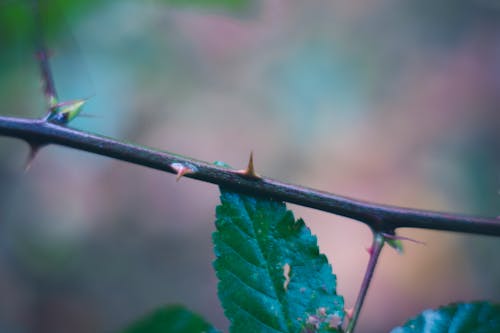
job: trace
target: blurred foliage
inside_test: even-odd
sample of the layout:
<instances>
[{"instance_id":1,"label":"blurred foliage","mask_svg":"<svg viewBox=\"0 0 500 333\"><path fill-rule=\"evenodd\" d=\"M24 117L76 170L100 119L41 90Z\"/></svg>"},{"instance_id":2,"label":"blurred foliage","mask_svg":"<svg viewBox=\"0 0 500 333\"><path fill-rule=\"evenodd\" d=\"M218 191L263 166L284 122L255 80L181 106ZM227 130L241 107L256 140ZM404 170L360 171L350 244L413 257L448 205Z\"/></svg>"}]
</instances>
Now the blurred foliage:
<instances>
[{"instance_id":1,"label":"blurred foliage","mask_svg":"<svg viewBox=\"0 0 500 333\"><path fill-rule=\"evenodd\" d=\"M63 28L66 24L64 16L70 14L74 17L78 15L82 15L98 3L103 2L92 0L86 1L80 0L70 1L46 0L42 0L38 2L33 0L13 0L0 3L0 42L3 48L12 43L19 44L27 46L32 44L39 33L51 38Z\"/></svg>"},{"instance_id":2,"label":"blurred foliage","mask_svg":"<svg viewBox=\"0 0 500 333\"><path fill-rule=\"evenodd\" d=\"M36 23L39 18L43 28L43 34L50 38L63 31L66 25L64 17L66 14L74 19L77 19L95 7L100 6L113 1L81 0L64 1L58 0L5 0L0 3L0 47L4 48L10 43L21 43L25 45L29 45L33 43L35 33L40 33L39 28ZM222 10L229 12L237 12L250 8L251 0L153 0L157 2L178 7L191 7L208 8Z\"/></svg>"},{"instance_id":3,"label":"blurred foliage","mask_svg":"<svg viewBox=\"0 0 500 333\"><path fill-rule=\"evenodd\" d=\"M180 6L195 6L205 8L219 8L227 10L236 11L248 9L251 3L251 0L158 0L170 4Z\"/></svg>"},{"instance_id":4,"label":"blurred foliage","mask_svg":"<svg viewBox=\"0 0 500 333\"><path fill-rule=\"evenodd\" d=\"M460 303L447 306L434 310L427 310L423 312L418 316L410 320L403 326L392 330L391 333L418 333L422 332L445 333L451 332L462 333L468 332L493 333L498 333L500 330L500 305L486 302L479 302L475 303Z\"/></svg>"},{"instance_id":5,"label":"blurred foliage","mask_svg":"<svg viewBox=\"0 0 500 333\"><path fill-rule=\"evenodd\" d=\"M465 35L476 25L480 25L497 22L500 18L500 7L497 1L485 0L477 0L473 1L467 0L441 0L437 1L427 0L410 2L407 10L417 19L423 35L428 39L443 43L453 43L460 39Z\"/></svg>"},{"instance_id":6,"label":"blurred foliage","mask_svg":"<svg viewBox=\"0 0 500 333\"><path fill-rule=\"evenodd\" d=\"M172 333L193 333L197 332L216 333L217 331L201 317L195 314L181 306L173 305L158 310L149 315L137 322L133 324L128 328L123 331L123 333L163 333L167 332Z\"/></svg>"}]
</instances>

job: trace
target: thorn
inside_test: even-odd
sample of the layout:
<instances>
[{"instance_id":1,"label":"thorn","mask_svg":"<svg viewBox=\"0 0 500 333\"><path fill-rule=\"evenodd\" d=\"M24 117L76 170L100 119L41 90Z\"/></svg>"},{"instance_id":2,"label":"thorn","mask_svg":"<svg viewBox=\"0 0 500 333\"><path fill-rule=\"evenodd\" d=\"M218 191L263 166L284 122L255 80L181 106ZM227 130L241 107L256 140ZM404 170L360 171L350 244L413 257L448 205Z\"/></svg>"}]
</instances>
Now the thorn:
<instances>
[{"instance_id":1,"label":"thorn","mask_svg":"<svg viewBox=\"0 0 500 333\"><path fill-rule=\"evenodd\" d=\"M258 174L255 171L253 160L253 151L251 151L248 164L246 169L237 170L236 173L240 174L242 176L253 179L257 180L263 178Z\"/></svg>"},{"instance_id":2,"label":"thorn","mask_svg":"<svg viewBox=\"0 0 500 333\"><path fill-rule=\"evenodd\" d=\"M373 255L373 247L371 246L367 247L365 249L371 257L372 253Z\"/></svg>"},{"instance_id":3,"label":"thorn","mask_svg":"<svg viewBox=\"0 0 500 333\"><path fill-rule=\"evenodd\" d=\"M169 166L176 171L176 181L178 182L182 176L186 175L187 174L192 174L196 172L196 167L192 166L193 165L189 166L179 163L173 163Z\"/></svg>"},{"instance_id":4,"label":"thorn","mask_svg":"<svg viewBox=\"0 0 500 333\"><path fill-rule=\"evenodd\" d=\"M347 308L349 309L345 309L345 314L348 319L352 319L354 311L354 308Z\"/></svg>"},{"instance_id":5,"label":"thorn","mask_svg":"<svg viewBox=\"0 0 500 333\"><path fill-rule=\"evenodd\" d=\"M30 169L32 165L33 161L37 155L37 154L42 146L43 145L37 144L29 143L30 149L27 159L25 163L24 169L24 173L27 173Z\"/></svg>"}]
</instances>

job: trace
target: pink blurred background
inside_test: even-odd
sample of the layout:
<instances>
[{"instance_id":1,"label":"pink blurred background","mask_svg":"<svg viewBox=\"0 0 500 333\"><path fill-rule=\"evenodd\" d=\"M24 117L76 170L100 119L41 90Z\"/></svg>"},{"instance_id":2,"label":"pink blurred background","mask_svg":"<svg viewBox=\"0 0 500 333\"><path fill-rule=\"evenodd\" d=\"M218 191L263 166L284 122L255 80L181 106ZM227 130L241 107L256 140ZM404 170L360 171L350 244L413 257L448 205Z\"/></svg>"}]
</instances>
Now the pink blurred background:
<instances>
[{"instance_id":1,"label":"pink blurred background","mask_svg":"<svg viewBox=\"0 0 500 333\"><path fill-rule=\"evenodd\" d=\"M71 32L51 44L56 85L64 99L92 96L85 111L94 117L74 120L73 127L209 161L221 160L241 169L253 149L257 171L269 177L375 202L408 207L497 217L500 210L500 7L493 1L319 1L262 1L247 12L227 13L219 10L171 7L152 2L107 2L70 21ZM183 303L225 331L228 324L217 299L211 239L218 188L186 178L177 183L172 175L53 145L43 150L27 174L22 171L28 148L23 142L0 137L0 332L102 332L115 331L161 304ZM360 319L359 333L387 332L424 309L457 301L500 300L499 242L498 238L408 229L398 233L427 243L423 246L407 242L404 256L385 248ZM365 248L370 244L370 232L364 225L344 218L290 205L297 217L302 217L316 235L337 276L339 294L344 295L347 308L354 304L368 258ZM31 117L42 116L44 103L39 84L38 69L32 54L14 57L16 45L5 48L0 77L1 114Z\"/></svg>"}]
</instances>

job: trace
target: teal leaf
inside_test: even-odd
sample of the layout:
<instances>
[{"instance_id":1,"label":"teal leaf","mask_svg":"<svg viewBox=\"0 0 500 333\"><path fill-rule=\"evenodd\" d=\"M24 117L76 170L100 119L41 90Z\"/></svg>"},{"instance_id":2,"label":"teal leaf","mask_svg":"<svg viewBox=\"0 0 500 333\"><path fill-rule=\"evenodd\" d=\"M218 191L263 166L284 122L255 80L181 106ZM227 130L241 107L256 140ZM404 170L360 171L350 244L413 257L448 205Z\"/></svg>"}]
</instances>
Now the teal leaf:
<instances>
[{"instance_id":1,"label":"teal leaf","mask_svg":"<svg viewBox=\"0 0 500 333\"><path fill-rule=\"evenodd\" d=\"M164 307L150 314L129 326L129 327L122 331L122 333L214 333L218 332L200 316L191 312L182 306L176 305Z\"/></svg>"},{"instance_id":2,"label":"teal leaf","mask_svg":"<svg viewBox=\"0 0 500 333\"><path fill-rule=\"evenodd\" d=\"M496 333L500 332L500 304L492 304L488 302L477 302L473 303L459 303L450 305L433 310L426 310L416 317L410 320L402 326L392 330L391 333L487 333Z\"/></svg>"},{"instance_id":3,"label":"teal leaf","mask_svg":"<svg viewBox=\"0 0 500 333\"><path fill-rule=\"evenodd\" d=\"M343 297L336 295L336 278L325 256L319 252L316 239L301 219L295 220L292 212L287 210L284 202L239 194L221 188L221 202L216 211L216 230L213 235L216 259L214 265L219 280L218 293L226 315L231 322L230 331L236 333L263 333L290 332L297 333L330 332L339 332L344 315Z\"/></svg>"}]
</instances>

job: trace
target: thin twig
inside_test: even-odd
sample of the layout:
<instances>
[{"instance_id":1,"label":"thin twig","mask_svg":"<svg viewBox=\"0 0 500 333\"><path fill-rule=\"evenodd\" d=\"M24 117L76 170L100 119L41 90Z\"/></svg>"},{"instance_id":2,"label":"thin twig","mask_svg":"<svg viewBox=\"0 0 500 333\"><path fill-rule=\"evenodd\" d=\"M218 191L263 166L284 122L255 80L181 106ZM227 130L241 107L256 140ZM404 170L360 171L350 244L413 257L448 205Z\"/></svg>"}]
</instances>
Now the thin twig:
<instances>
[{"instance_id":1,"label":"thin twig","mask_svg":"<svg viewBox=\"0 0 500 333\"><path fill-rule=\"evenodd\" d=\"M256 195L260 195L348 217L365 223L375 231L391 233L398 228L420 228L461 232L494 236L500 236L500 220L493 218L483 218L395 207L370 203L300 186L285 183L264 177L255 179L243 175L234 170L175 154L129 143L51 123L43 120L6 117L0 117L0 136L7 136L22 139L33 145L56 144L73 148L176 174L177 170L171 164L185 165L194 171L184 176L187 177L227 187L239 192Z\"/></svg>"},{"instance_id":2,"label":"thin twig","mask_svg":"<svg viewBox=\"0 0 500 333\"><path fill-rule=\"evenodd\" d=\"M362 307L376 267L378 260L380 254L385 242L384 236L378 232L374 232L372 245L369 250L370 257L369 260L356 302L354 307L352 316L350 320L346 329L345 333L353 333L357 323L360 313Z\"/></svg>"}]
</instances>

